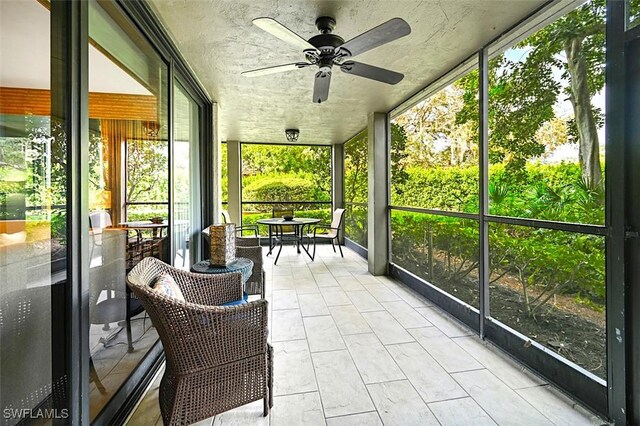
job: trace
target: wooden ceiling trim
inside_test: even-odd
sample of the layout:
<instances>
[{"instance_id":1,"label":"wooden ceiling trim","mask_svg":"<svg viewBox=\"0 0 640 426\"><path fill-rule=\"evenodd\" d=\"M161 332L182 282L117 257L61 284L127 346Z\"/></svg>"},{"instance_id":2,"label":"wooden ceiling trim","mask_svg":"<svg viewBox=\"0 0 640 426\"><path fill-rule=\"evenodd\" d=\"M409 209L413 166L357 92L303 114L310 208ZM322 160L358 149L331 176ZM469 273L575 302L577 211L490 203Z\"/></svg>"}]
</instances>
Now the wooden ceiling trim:
<instances>
[{"instance_id":1,"label":"wooden ceiling trim","mask_svg":"<svg viewBox=\"0 0 640 426\"><path fill-rule=\"evenodd\" d=\"M91 92L89 96L89 114L90 118L125 120L157 121L158 115L156 97L148 95L139 95ZM50 116L50 90L5 87L0 87L0 114L23 115Z\"/></svg>"}]
</instances>

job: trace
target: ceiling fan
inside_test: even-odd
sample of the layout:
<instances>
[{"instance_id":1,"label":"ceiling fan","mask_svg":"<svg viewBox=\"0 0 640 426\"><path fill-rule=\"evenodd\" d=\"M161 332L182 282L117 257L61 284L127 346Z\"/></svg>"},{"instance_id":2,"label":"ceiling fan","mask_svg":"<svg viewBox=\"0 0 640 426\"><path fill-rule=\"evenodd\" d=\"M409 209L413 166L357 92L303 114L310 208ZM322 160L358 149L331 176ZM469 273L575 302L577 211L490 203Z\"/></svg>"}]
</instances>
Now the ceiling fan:
<instances>
[{"instance_id":1,"label":"ceiling fan","mask_svg":"<svg viewBox=\"0 0 640 426\"><path fill-rule=\"evenodd\" d=\"M408 23L400 18L394 18L376 27L345 42L343 38L332 33L336 23L334 17L322 16L317 19L315 24L320 33L307 41L272 18L265 17L257 18L252 21L258 27L278 38L304 51L307 62L299 62L257 69L243 72L242 75L252 77L316 66L320 69L315 76L313 96L313 102L319 103L327 101L333 66L339 67L343 72L354 75L390 84L396 84L404 78L403 74L363 63L352 61L350 58L410 34L411 29Z\"/></svg>"}]
</instances>

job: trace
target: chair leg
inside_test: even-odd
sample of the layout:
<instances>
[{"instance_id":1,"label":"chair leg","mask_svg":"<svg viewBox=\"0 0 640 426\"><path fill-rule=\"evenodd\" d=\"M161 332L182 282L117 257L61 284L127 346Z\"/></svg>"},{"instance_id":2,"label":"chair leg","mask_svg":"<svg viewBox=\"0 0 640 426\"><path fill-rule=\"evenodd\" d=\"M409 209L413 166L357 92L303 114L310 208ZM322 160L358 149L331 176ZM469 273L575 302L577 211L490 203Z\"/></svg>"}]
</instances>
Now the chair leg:
<instances>
[{"instance_id":1,"label":"chair leg","mask_svg":"<svg viewBox=\"0 0 640 426\"><path fill-rule=\"evenodd\" d=\"M90 380L94 382L96 385L96 387L102 395L106 393L106 389L102 383L98 375L93 362L92 358L90 357L89 363L90 371Z\"/></svg>"},{"instance_id":2,"label":"chair leg","mask_svg":"<svg viewBox=\"0 0 640 426\"><path fill-rule=\"evenodd\" d=\"M127 287L126 300L126 328L128 348L128 352L130 353L134 351L134 349L132 341L131 318L130 306L131 300L131 294L129 289Z\"/></svg>"},{"instance_id":3,"label":"chair leg","mask_svg":"<svg viewBox=\"0 0 640 426\"><path fill-rule=\"evenodd\" d=\"M269 410L268 397L264 397L266 398L263 398L263 415L264 417L268 416L269 412Z\"/></svg>"},{"instance_id":4,"label":"chair leg","mask_svg":"<svg viewBox=\"0 0 640 426\"><path fill-rule=\"evenodd\" d=\"M341 244L338 238L336 241L342 258L344 258L343 252L341 246Z\"/></svg>"},{"instance_id":5,"label":"chair leg","mask_svg":"<svg viewBox=\"0 0 640 426\"><path fill-rule=\"evenodd\" d=\"M276 265L280 255L282 248L283 245L282 240L280 240L278 253L277 254L276 258L274 262L274 265Z\"/></svg>"},{"instance_id":6,"label":"chair leg","mask_svg":"<svg viewBox=\"0 0 640 426\"><path fill-rule=\"evenodd\" d=\"M266 298L265 297L266 277L266 275L264 269L263 269L261 273L262 277L261 296L262 299Z\"/></svg>"},{"instance_id":7,"label":"chair leg","mask_svg":"<svg viewBox=\"0 0 640 426\"><path fill-rule=\"evenodd\" d=\"M314 237L313 243L314 241L313 251L313 255L311 257L312 261L315 260L316 248L316 240Z\"/></svg>"},{"instance_id":8,"label":"chair leg","mask_svg":"<svg viewBox=\"0 0 640 426\"><path fill-rule=\"evenodd\" d=\"M334 253L336 253L335 245L333 240L332 238L331 242Z\"/></svg>"},{"instance_id":9,"label":"chair leg","mask_svg":"<svg viewBox=\"0 0 640 426\"><path fill-rule=\"evenodd\" d=\"M127 343L128 341L128 352L130 353L134 351L132 340L131 321L128 317L126 321Z\"/></svg>"}]
</instances>

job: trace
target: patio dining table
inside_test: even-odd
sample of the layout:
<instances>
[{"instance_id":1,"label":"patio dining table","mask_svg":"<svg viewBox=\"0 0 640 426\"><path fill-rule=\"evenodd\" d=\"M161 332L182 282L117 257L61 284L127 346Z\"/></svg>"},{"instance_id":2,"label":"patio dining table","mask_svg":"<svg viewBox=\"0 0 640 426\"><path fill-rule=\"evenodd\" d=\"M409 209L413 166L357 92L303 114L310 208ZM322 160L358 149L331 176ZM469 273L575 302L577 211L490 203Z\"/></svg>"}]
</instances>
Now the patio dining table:
<instances>
[{"instance_id":1,"label":"patio dining table","mask_svg":"<svg viewBox=\"0 0 640 426\"><path fill-rule=\"evenodd\" d=\"M321 219L313 218L294 218L290 220L286 220L282 218L257 219L258 224L269 226L269 251L266 256L271 254L276 245L280 247L273 265L277 264L282 248L284 240L295 242L297 248L297 252L301 253L301 247L311 260L313 260L313 258L304 245L302 240L303 238L305 228L318 223L322 220ZM282 228L288 226L294 227L294 232L290 234L285 233ZM274 230L277 242L273 245Z\"/></svg>"}]
</instances>

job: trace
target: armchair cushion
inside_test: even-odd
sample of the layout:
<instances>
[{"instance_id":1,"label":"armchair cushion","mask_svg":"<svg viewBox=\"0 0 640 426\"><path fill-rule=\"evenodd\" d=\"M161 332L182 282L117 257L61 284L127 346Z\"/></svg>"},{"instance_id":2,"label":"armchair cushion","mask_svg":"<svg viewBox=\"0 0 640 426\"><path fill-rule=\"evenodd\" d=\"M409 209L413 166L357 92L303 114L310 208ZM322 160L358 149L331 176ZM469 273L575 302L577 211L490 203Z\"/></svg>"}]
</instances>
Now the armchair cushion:
<instances>
[{"instance_id":1,"label":"armchair cushion","mask_svg":"<svg viewBox=\"0 0 640 426\"><path fill-rule=\"evenodd\" d=\"M164 295L181 301L185 301L184 296L180 288L172 276L167 272L163 272L156 279L154 284L153 289L159 293Z\"/></svg>"},{"instance_id":2,"label":"armchair cushion","mask_svg":"<svg viewBox=\"0 0 640 426\"><path fill-rule=\"evenodd\" d=\"M243 296L242 299L234 301L226 302L228 303L224 303L220 306L234 306L246 304L248 300L248 294L245 292L243 292Z\"/></svg>"}]
</instances>

